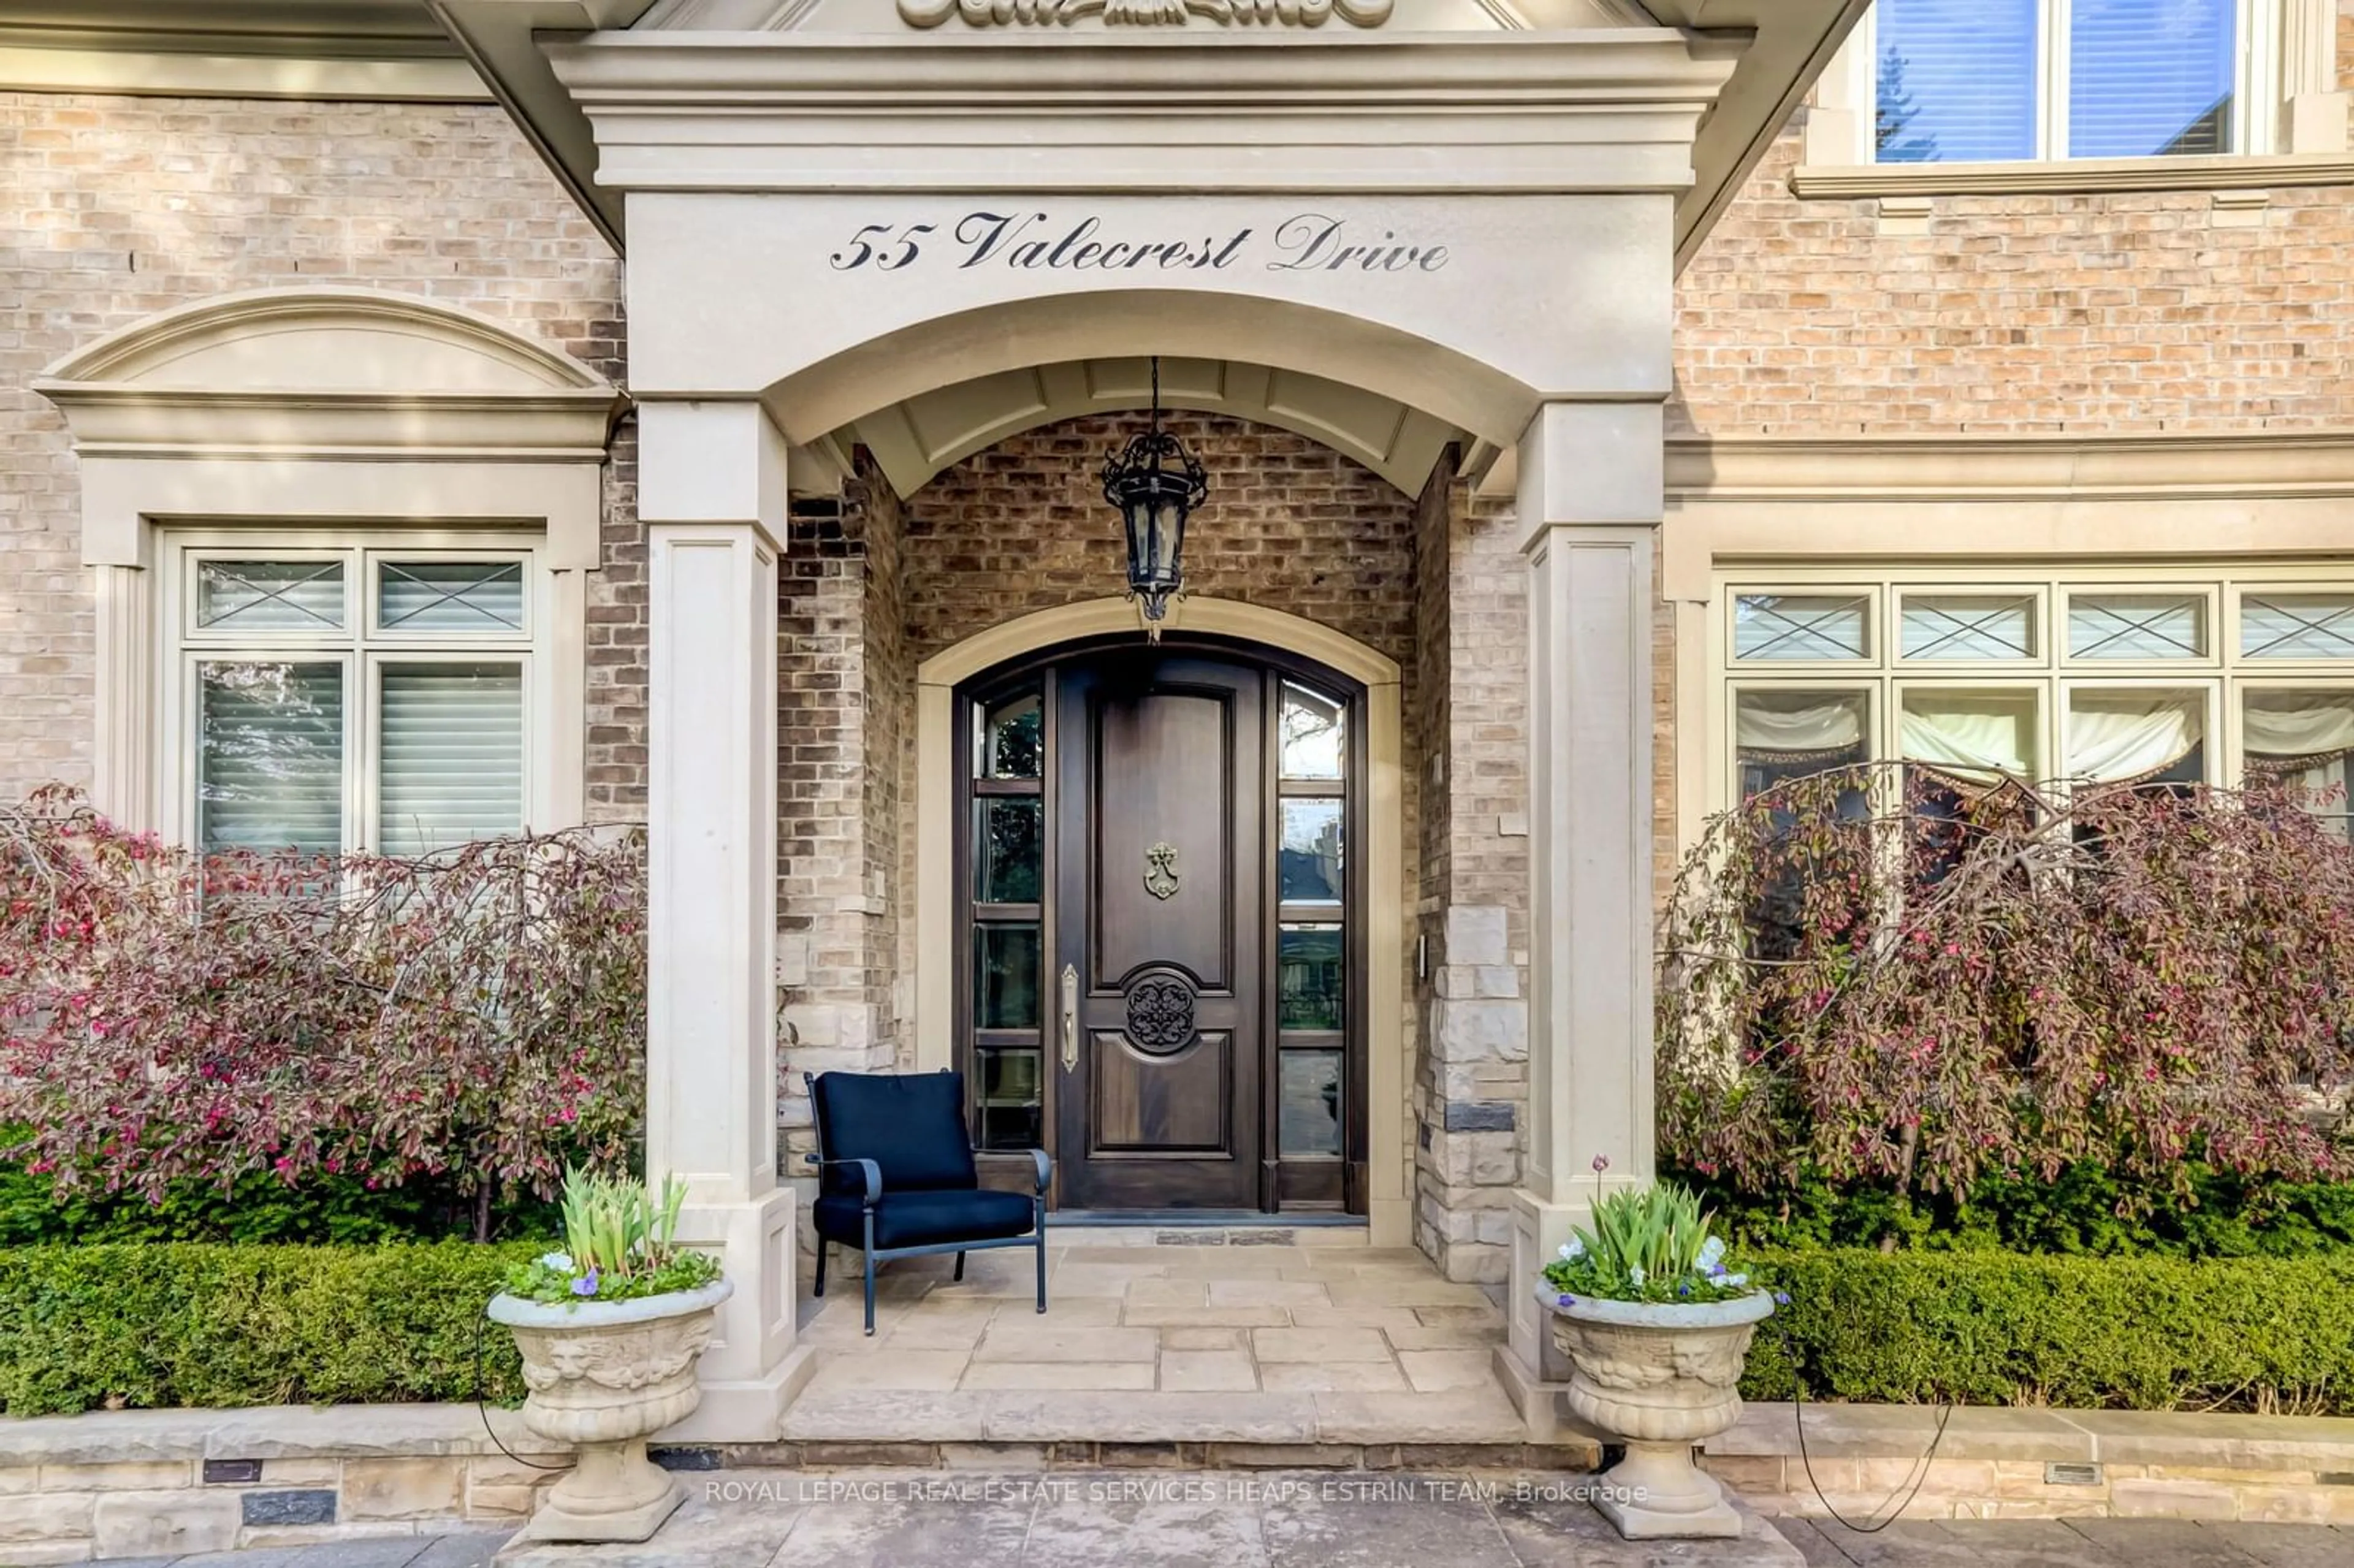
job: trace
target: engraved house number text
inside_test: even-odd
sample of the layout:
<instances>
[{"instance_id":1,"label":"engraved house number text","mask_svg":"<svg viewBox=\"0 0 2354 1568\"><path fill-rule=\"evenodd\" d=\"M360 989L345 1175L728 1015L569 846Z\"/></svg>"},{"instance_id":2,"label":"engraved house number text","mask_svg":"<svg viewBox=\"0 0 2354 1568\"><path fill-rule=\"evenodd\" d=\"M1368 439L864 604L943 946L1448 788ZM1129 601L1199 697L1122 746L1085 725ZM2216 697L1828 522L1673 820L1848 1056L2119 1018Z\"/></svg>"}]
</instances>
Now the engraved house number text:
<instances>
[{"instance_id":1,"label":"engraved house number text","mask_svg":"<svg viewBox=\"0 0 2354 1568\"><path fill-rule=\"evenodd\" d=\"M828 260L836 270L895 271L922 263L941 263L960 270L1000 265L1019 270L1128 271L1224 270L1241 266L1287 272L1428 273L1442 270L1450 259L1445 244L1415 243L1394 232L1322 214L1305 213L1288 218L1265 234L1248 226L1224 234L1142 236L1116 234L1095 214L1067 221L1044 212L977 210L951 222L873 223L861 227Z\"/></svg>"}]
</instances>

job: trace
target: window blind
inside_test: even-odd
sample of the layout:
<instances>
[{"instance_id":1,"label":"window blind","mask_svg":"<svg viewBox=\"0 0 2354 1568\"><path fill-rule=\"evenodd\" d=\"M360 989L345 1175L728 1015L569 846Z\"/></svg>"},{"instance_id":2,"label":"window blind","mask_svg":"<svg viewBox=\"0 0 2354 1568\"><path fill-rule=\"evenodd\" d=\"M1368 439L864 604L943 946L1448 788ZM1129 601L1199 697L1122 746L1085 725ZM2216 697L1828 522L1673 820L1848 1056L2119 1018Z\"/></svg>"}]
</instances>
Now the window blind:
<instances>
[{"instance_id":1,"label":"window blind","mask_svg":"<svg viewBox=\"0 0 2354 1568\"><path fill-rule=\"evenodd\" d=\"M478 839L517 832L522 824L523 764L522 667L514 662L387 662L380 670L378 762L379 846L387 854L412 856Z\"/></svg>"},{"instance_id":2,"label":"window blind","mask_svg":"<svg viewBox=\"0 0 2354 1568\"><path fill-rule=\"evenodd\" d=\"M2232 151L2231 129L2236 46L2236 7L2232 0L2073 0L2070 24L2068 153L2076 157L2217 154Z\"/></svg>"},{"instance_id":3,"label":"window blind","mask_svg":"<svg viewBox=\"0 0 2354 1568\"><path fill-rule=\"evenodd\" d=\"M2038 0L1880 0L1875 8L1877 34L1875 146L1881 163L2028 159L2037 156Z\"/></svg>"},{"instance_id":4,"label":"window blind","mask_svg":"<svg viewBox=\"0 0 2354 1568\"><path fill-rule=\"evenodd\" d=\"M199 843L206 849L295 850L306 853L335 853L343 848L344 668L341 662L209 662L199 666Z\"/></svg>"},{"instance_id":5,"label":"window blind","mask_svg":"<svg viewBox=\"0 0 2354 1568\"><path fill-rule=\"evenodd\" d=\"M205 560L197 569L196 627L204 631L323 632L341 629L345 619L345 577L341 561Z\"/></svg>"}]
</instances>

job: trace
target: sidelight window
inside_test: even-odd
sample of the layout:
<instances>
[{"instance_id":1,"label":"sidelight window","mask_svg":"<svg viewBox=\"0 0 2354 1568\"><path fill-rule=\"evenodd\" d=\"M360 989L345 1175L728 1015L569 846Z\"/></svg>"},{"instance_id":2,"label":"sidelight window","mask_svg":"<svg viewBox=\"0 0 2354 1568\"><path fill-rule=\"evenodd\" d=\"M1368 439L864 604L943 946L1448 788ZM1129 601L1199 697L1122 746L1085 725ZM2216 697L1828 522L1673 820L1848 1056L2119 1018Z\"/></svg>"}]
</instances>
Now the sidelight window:
<instances>
[{"instance_id":1,"label":"sidelight window","mask_svg":"<svg viewBox=\"0 0 2354 1568\"><path fill-rule=\"evenodd\" d=\"M1288 678L1281 683L1278 701L1276 996L1278 1064L1278 1154L1284 1160L1339 1160L1345 1149L1348 950L1345 834L1349 746L1347 701Z\"/></svg>"},{"instance_id":2,"label":"sidelight window","mask_svg":"<svg viewBox=\"0 0 2354 1568\"><path fill-rule=\"evenodd\" d=\"M975 1142L982 1150L1019 1150L1043 1146L1044 1030L1050 1007L1045 994L1043 910L1044 873L1044 703L1043 688L1034 684L973 710L970 851L973 948L970 972L973 990Z\"/></svg>"}]
</instances>

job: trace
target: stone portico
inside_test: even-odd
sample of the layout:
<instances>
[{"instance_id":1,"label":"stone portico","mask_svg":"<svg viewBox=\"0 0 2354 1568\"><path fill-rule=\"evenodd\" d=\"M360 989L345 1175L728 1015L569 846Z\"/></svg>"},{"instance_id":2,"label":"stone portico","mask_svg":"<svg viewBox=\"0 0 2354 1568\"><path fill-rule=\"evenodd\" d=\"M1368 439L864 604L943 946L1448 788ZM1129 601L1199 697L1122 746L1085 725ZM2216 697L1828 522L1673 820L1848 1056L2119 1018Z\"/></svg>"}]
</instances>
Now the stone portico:
<instances>
[{"instance_id":1,"label":"stone portico","mask_svg":"<svg viewBox=\"0 0 2354 1568\"><path fill-rule=\"evenodd\" d=\"M652 850L650 1167L687 1178L690 1224L739 1281L684 1439L756 1440L848 1394L987 1400L1007 1386L1191 1397L1190 1383L1246 1380L1264 1399L1470 1399L1506 1434L1551 1356L1525 1282L1602 1183L1643 1181L1652 1168L1648 937L1655 824L1654 538L1661 514L1672 273L1766 128L1837 39L1840 6L1723 7L1654 26L1587 5L1526 32L1440 5L1345 32L994 31L970 18L925 32L872 3L822 5L749 22L725 5L658 7L631 28L584 4L580 36L517 35L526 7L461 1L442 7L628 255L628 343L650 586L649 815ZM1091 493L1093 469L1148 401L1140 374L1157 355L1170 368L1161 398L1215 468L1172 635L1210 657L1326 684L1351 715L1348 766L1278 795L1329 800L1352 845L1323 927L1284 904L1285 932L1344 932L1348 1032L1324 1091L1337 1166L1279 1162L1272 1076L1263 1132L1205 1115L1198 1088L1143 1112L1102 1098L1142 1057L1055 1058L1042 959L1002 982L965 889L966 739L990 673L1142 641L1118 592L1117 521ZM838 1308L796 1322L795 1157L809 1145L798 1072L958 1066L990 1079L1008 1049L1063 1193L1156 1190L1113 1150L1087 1188L1075 1161L1123 1138L1212 1143L1262 1153L1242 1206L1273 1209L1299 1192L1363 1224L1332 1249L1104 1255L1080 1234L1059 1255L1055 1316L1032 1326L980 1305L991 1269L955 1287L897 1270L885 1351L832 1344ZM1511 1399L1492 1384L1484 1337L1501 1337Z\"/></svg>"}]
</instances>

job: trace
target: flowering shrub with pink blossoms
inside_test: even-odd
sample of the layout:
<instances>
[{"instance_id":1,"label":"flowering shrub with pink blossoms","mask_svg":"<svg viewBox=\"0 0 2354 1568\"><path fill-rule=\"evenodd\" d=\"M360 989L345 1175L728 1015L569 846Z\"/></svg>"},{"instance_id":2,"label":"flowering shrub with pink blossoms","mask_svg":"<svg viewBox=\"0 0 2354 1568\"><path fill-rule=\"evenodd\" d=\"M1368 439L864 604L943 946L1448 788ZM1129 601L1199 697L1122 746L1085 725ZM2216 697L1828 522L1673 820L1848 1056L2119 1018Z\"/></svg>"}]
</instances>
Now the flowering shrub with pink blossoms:
<instances>
[{"instance_id":1,"label":"flowering shrub with pink blossoms","mask_svg":"<svg viewBox=\"0 0 2354 1568\"><path fill-rule=\"evenodd\" d=\"M479 1234L502 1196L554 1193L568 1165L625 1166L638 1139L644 1089L645 887L642 837L579 832L482 841L424 859L193 854L112 827L69 792L51 788L0 813L0 1124L30 1129L6 1156L72 1190L88 1183L158 1198L171 1183L271 1173L290 1185L324 1172L388 1188L424 1175L454 1183L476 1201Z\"/></svg>"},{"instance_id":2,"label":"flowering shrub with pink blossoms","mask_svg":"<svg viewBox=\"0 0 2354 1568\"><path fill-rule=\"evenodd\" d=\"M2009 781L1985 789L1886 763L1787 782L1715 819L1683 865L1663 918L1657 1004L1661 1158L1751 1192L1812 1178L1884 1184L1899 1192L1964 1193L1987 1175L2042 1177L2087 1161L2159 1192L2184 1188L2193 1160L2213 1170L2310 1181L2354 1174L2347 1093L2354 1076L2354 854L2327 803L2264 791L2158 788L2061 791Z\"/></svg>"}]
</instances>

